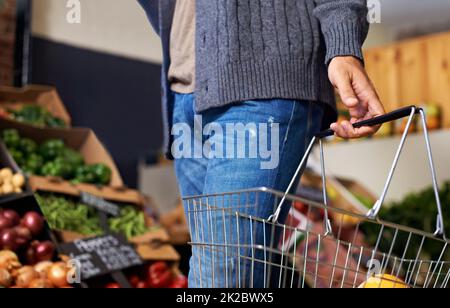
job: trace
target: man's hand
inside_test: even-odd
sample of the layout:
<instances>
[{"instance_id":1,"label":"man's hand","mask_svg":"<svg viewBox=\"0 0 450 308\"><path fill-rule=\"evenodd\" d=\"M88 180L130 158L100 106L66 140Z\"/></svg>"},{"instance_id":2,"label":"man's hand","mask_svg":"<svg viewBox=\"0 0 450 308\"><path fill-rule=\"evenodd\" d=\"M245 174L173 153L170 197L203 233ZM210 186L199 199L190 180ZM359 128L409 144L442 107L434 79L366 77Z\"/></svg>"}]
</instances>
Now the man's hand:
<instances>
[{"instance_id":1,"label":"man's hand","mask_svg":"<svg viewBox=\"0 0 450 308\"><path fill-rule=\"evenodd\" d=\"M374 127L369 127L353 128L352 124L364 120L369 119L386 114L384 108L377 94L375 89L366 72L360 60L351 56L346 57L336 57L330 62L328 70L330 80L338 92L345 106L349 109L351 120L332 124L331 128L337 136L348 139L351 138L359 138L375 134L378 130L380 126Z\"/></svg>"}]
</instances>

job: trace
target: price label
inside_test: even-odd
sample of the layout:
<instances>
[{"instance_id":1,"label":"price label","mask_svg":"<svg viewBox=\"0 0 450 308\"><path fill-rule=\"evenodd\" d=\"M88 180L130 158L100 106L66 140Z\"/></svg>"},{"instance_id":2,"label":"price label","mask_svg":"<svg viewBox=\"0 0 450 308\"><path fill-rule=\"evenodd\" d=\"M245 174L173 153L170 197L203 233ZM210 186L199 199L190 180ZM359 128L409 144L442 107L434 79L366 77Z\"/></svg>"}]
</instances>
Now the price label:
<instances>
[{"instance_id":1,"label":"price label","mask_svg":"<svg viewBox=\"0 0 450 308\"><path fill-rule=\"evenodd\" d=\"M83 203L96 209L104 212L112 216L117 217L120 213L120 207L117 205L113 203L107 201L102 198L93 195L85 192L81 192L80 197L80 201Z\"/></svg>"},{"instance_id":2,"label":"price label","mask_svg":"<svg viewBox=\"0 0 450 308\"><path fill-rule=\"evenodd\" d=\"M85 280L95 277L101 276L143 264L143 262L134 248L126 239L124 236L110 234L103 236L94 238L78 240L74 242L61 245L61 249L63 253L68 255L71 259L76 260L80 267L79 270L82 279Z\"/></svg>"}]
</instances>

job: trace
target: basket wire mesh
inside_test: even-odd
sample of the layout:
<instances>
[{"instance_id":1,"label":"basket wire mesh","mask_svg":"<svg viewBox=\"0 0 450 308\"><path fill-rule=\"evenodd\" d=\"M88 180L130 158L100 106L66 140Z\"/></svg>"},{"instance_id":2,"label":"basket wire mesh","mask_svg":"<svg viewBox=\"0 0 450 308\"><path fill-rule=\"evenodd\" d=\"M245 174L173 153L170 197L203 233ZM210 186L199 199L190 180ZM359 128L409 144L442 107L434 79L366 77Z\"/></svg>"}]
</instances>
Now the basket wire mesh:
<instances>
[{"instance_id":1,"label":"basket wire mesh","mask_svg":"<svg viewBox=\"0 0 450 308\"><path fill-rule=\"evenodd\" d=\"M323 203L318 203L288 194L305 165L311 150L317 139L312 141L290 185L285 193L263 188L211 195L184 198L184 203L191 235L192 250L190 286L200 288L351 288L361 287L382 288L447 288L450 280L450 252L444 230L443 219L431 149L423 110L412 107L408 122L381 197L372 210L366 215L329 207L327 200L322 138L320 148L323 183ZM417 114L421 114L438 212L436 222L437 230L434 234L379 219L378 215L387 193L413 118ZM263 218L261 204L273 204L273 215L268 218Z\"/></svg>"}]
</instances>

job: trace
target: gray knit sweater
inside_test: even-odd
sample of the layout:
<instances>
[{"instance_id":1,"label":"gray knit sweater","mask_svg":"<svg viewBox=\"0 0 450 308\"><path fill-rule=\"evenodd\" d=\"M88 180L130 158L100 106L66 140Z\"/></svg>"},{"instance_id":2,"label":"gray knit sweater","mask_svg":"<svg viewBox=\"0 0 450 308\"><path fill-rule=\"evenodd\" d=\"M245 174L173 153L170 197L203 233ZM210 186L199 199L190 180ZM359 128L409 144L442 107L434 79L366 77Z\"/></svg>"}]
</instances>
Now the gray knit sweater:
<instances>
[{"instance_id":1,"label":"gray knit sweater","mask_svg":"<svg viewBox=\"0 0 450 308\"><path fill-rule=\"evenodd\" d=\"M327 65L332 58L343 55L351 55L362 59L361 48L368 32L367 13L367 0L197 0L196 67L196 108L199 112L245 100L278 98L319 101L334 107L334 93L327 76ZM163 86L163 106L166 129L166 151L170 146L169 132L172 107L172 100L167 79L167 73L170 63L169 43L175 0L139 0L155 29L162 39L164 56L162 80Z\"/></svg>"}]
</instances>

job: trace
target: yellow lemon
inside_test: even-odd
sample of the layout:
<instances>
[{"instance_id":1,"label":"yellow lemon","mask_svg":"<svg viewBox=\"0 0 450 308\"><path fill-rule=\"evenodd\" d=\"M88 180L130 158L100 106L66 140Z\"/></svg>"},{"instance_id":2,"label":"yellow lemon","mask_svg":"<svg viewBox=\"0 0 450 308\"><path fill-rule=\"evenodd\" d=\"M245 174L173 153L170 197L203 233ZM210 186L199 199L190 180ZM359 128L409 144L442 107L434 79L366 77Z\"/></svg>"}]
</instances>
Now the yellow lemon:
<instances>
[{"instance_id":1,"label":"yellow lemon","mask_svg":"<svg viewBox=\"0 0 450 308\"><path fill-rule=\"evenodd\" d=\"M334 221L339 225L341 225L344 227L350 227L355 226L362 221L358 218L352 215L349 215L337 213L334 217Z\"/></svg>"},{"instance_id":2,"label":"yellow lemon","mask_svg":"<svg viewBox=\"0 0 450 308\"><path fill-rule=\"evenodd\" d=\"M371 277L365 282L359 286L359 288L374 289L378 288L385 289L394 289L392 288L401 289L408 289L409 287L405 282L398 278L391 275L383 274L385 275L377 275L373 277Z\"/></svg>"}]
</instances>

